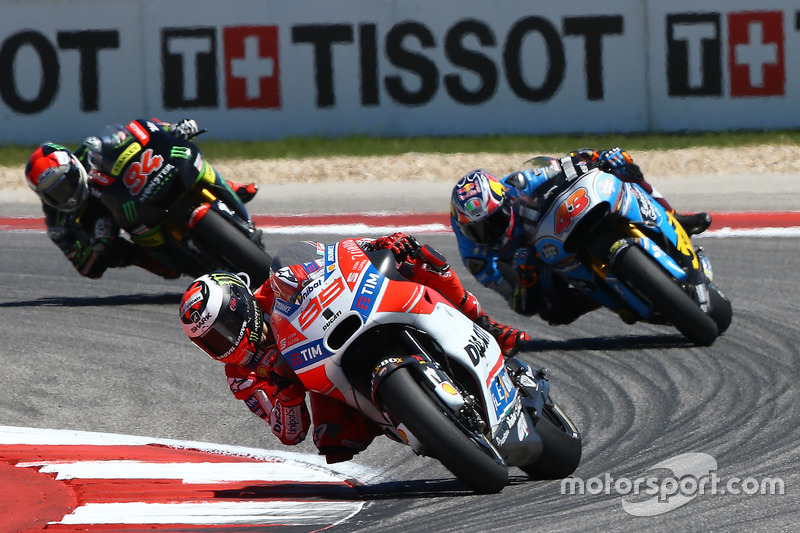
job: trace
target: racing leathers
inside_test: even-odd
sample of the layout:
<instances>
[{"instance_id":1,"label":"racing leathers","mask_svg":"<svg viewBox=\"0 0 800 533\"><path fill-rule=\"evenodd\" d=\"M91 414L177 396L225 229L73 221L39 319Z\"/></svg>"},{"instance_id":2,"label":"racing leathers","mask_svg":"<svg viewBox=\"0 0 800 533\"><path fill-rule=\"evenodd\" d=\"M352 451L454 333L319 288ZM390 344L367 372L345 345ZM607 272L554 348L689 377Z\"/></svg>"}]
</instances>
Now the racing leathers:
<instances>
[{"instance_id":1,"label":"racing leathers","mask_svg":"<svg viewBox=\"0 0 800 533\"><path fill-rule=\"evenodd\" d=\"M225 370L229 386L235 397L244 401L250 410L265 421L283 444L294 445L303 441L307 435L312 421L314 426L313 439L315 445L329 464L348 460L368 446L374 438L382 433L379 427L366 419L361 413L339 401L312 391L307 391L280 354L270 330L269 321L265 319L261 341L255 354L250 361L242 365L226 363ZM255 300L268 317L274 301L274 292L268 280L254 292ZM310 400L311 414L305 402L307 392Z\"/></svg>"},{"instance_id":2,"label":"racing leathers","mask_svg":"<svg viewBox=\"0 0 800 533\"><path fill-rule=\"evenodd\" d=\"M298 444L304 440L313 421L313 442L328 463L345 461L367 448L374 438L382 433L381 429L356 410L342 402L312 391L307 391L280 354L269 327L269 321L265 320L261 342L254 357L244 365L226 363L226 374L229 386L235 397L244 401L250 410L265 421L282 443L289 445ZM482 310L476 298L464 288L441 254L427 245L421 245L413 238L400 232L377 239L358 239L358 243L364 250L389 249L394 253L401 273L410 280L430 287L438 291L469 317L495 337L506 355L514 353L531 339L525 333L492 321ZM267 281L253 293L257 303L267 315L271 312L275 296L272 286ZM309 398L310 414L305 401L307 393Z\"/></svg>"},{"instance_id":3,"label":"racing leathers","mask_svg":"<svg viewBox=\"0 0 800 533\"><path fill-rule=\"evenodd\" d=\"M89 179L89 193L83 203L76 210L68 212L60 211L44 202L42 204L47 234L80 274L91 279L99 279L107 269L131 266L138 266L166 279L178 278L182 272L170 266L143 247L122 236L121 229L107 207L103 205L98 188ZM175 124L159 121L154 122L177 138L186 139L196 136L200 132L194 120L185 119ZM247 202L254 197L259 187L253 183L246 185L225 181L242 202ZM92 169L89 160L88 144L84 143L73 154L89 173Z\"/></svg>"},{"instance_id":4,"label":"racing leathers","mask_svg":"<svg viewBox=\"0 0 800 533\"><path fill-rule=\"evenodd\" d=\"M478 245L463 234L455 220L451 217L451 225L457 239L459 251L465 266L478 282L502 295L513 310L527 316L538 315L549 324L569 324L586 312L597 308L597 304L581 293L564 285L559 278L553 278L551 268L539 260L529 239L533 233L540 214L533 200L540 187L553 177L550 173L522 170L510 174L499 180L504 188L513 213L511 230L504 242ZM577 150L570 153L576 171L581 174L587 171L587 163L600 160L604 169L624 181L636 183L640 186L668 211L675 213L668 201L645 180L641 171L627 153L617 148L601 152L585 149ZM705 212L686 216L699 223L694 233L702 231L710 225L710 218Z\"/></svg>"},{"instance_id":5,"label":"racing leathers","mask_svg":"<svg viewBox=\"0 0 800 533\"><path fill-rule=\"evenodd\" d=\"M94 280L100 278L107 269L136 265L164 278L171 279L179 277L180 272L167 266L130 241L120 236L120 228L116 223L108 210L102 203L96 191L91 186L86 200L75 212L62 212L43 202L42 204L48 236L72 264L79 274ZM87 148L83 144L74 154L87 170L89 166L86 158Z\"/></svg>"}]
</instances>

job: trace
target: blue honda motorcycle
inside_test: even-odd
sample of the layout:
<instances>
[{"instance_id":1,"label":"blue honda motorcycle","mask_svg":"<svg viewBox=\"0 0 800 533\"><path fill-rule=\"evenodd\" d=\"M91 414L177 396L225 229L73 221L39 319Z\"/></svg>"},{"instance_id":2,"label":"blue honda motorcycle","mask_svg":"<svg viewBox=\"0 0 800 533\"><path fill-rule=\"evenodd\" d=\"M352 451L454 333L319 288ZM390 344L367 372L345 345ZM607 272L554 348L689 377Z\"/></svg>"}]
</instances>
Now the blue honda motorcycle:
<instances>
[{"instance_id":1,"label":"blue honda motorcycle","mask_svg":"<svg viewBox=\"0 0 800 533\"><path fill-rule=\"evenodd\" d=\"M714 285L711 264L701 248L693 246L688 234L674 218L636 183L623 182L614 175L589 166L583 174L577 172L569 157L561 161L564 170L555 177L541 197L535 199L541 206L532 241L539 259L552 269L553 277L617 314L628 323L639 321L672 325L695 345L709 345L727 329L732 319L731 301Z\"/></svg>"}]
</instances>

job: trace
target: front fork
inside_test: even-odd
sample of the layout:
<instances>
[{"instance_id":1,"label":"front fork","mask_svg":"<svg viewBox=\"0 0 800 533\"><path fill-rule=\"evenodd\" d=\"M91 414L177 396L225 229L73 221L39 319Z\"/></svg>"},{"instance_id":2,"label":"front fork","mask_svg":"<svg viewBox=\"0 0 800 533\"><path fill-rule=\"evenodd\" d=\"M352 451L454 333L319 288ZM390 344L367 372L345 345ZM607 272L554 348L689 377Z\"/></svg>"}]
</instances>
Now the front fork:
<instances>
[{"instance_id":1,"label":"front fork","mask_svg":"<svg viewBox=\"0 0 800 533\"><path fill-rule=\"evenodd\" d=\"M512 381L522 393L522 399L523 405L528 411L534 425L540 417L549 398L550 390L550 386L547 374L547 369L542 368L535 372L527 363L516 358L508 358L505 363Z\"/></svg>"},{"instance_id":2,"label":"front fork","mask_svg":"<svg viewBox=\"0 0 800 533\"><path fill-rule=\"evenodd\" d=\"M435 396L450 413L452 417L469 430L479 435L485 435L489 423L481 415L482 408L478 399L468 392L461 390L441 368L438 364L411 332L404 330L402 334L404 343L413 355L398 357L389 357L380 361L373 370L371 388L373 403L377 400L377 391L384 379L394 371L402 367L411 367L411 371L416 375L421 377Z\"/></svg>"},{"instance_id":3,"label":"front fork","mask_svg":"<svg viewBox=\"0 0 800 533\"><path fill-rule=\"evenodd\" d=\"M231 210L228 206L227 199L221 199L216 196L212 190L207 187L201 187L199 191L202 197L205 202L195 208L190 214L186 227L190 230L194 228L197 224L209 210L214 210L229 221L250 239L263 249L263 244L261 240L262 235L262 231L256 228L253 222L248 218L246 210L242 213L236 210Z\"/></svg>"},{"instance_id":4,"label":"front fork","mask_svg":"<svg viewBox=\"0 0 800 533\"><path fill-rule=\"evenodd\" d=\"M676 234L676 243L672 243L662 234L661 242L657 242L643 232L636 224L619 222L614 232L618 238L611 242L611 238L598 240L598 245L588 252L588 262L593 272L598 278L605 280L617 255L627 246L638 246L657 261L674 278L692 292L692 296L700 307L707 312L709 305L709 298L707 284L710 280L710 264L702 253L698 254L686 232L671 214L667 213L670 223ZM671 248L675 249L674 254L664 251Z\"/></svg>"}]
</instances>

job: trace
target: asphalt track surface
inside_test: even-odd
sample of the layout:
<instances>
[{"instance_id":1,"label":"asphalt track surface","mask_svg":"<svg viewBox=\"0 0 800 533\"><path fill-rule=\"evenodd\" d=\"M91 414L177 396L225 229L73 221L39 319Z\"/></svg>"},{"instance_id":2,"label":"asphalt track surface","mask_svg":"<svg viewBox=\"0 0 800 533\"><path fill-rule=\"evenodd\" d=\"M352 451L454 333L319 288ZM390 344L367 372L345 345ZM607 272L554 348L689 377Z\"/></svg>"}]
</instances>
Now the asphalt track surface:
<instances>
[{"instance_id":1,"label":"asphalt track surface","mask_svg":"<svg viewBox=\"0 0 800 533\"><path fill-rule=\"evenodd\" d=\"M712 260L716 281L734 303L734 320L728 332L709 347L691 347L671 328L642 324L627 326L607 310L596 311L567 326L553 327L514 315L496 295L474 284L459 263L453 266L495 319L526 329L534 339L522 357L533 365L549 367L554 395L579 428L584 438L584 458L574 476L587 482L584 494L565 494L560 481L532 482L513 469L510 483L499 495L473 495L434 460L414 456L409 450L382 437L351 463L361 482L355 489L366 504L356 516L326 531L529 531L730 530L791 531L800 523L800 391L798 275L800 260L796 233L769 232L697 238ZM221 365L205 357L186 340L177 320L177 304L190 279L163 281L137 269L109 272L101 280L87 281L77 276L42 232L0 231L3 273L0 283L0 317L4 371L0 375L0 425L89 431L204 442L264 449L283 449L267 428L228 392ZM687 482L684 501L677 495L655 505L654 516L636 516L629 504L648 500L651 496L634 498L623 481L658 475L662 496L673 490L668 474L682 475L676 465L689 457L686 453L707 467L710 459L723 491L734 478L749 480L744 490L766 480L780 480L784 494L710 493L700 494ZM309 238L330 242L341 237L314 226L310 234L268 232L265 239L271 250L290 240ZM450 258L458 255L450 234L433 232L423 237ZM293 453L315 453L309 441L292 449ZM761 209L793 210L792 202ZM723 204L717 211L736 210Z\"/></svg>"}]
</instances>

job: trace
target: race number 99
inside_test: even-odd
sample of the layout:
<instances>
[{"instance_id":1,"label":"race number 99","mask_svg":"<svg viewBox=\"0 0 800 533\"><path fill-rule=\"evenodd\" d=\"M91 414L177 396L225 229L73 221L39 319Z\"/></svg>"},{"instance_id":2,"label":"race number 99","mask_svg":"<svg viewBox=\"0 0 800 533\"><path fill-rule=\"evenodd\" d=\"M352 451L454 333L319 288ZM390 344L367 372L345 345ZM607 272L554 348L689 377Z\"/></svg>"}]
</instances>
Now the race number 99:
<instances>
[{"instance_id":1,"label":"race number 99","mask_svg":"<svg viewBox=\"0 0 800 533\"><path fill-rule=\"evenodd\" d=\"M317 297L308 302L307 307L301 313L299 317L299 323L302 331L307 329L318 317L322 313L323 309L331 304L344 290L344 282L342 277L337 277L332 283L323 289Z\"/></svg>"}]
</instances>

